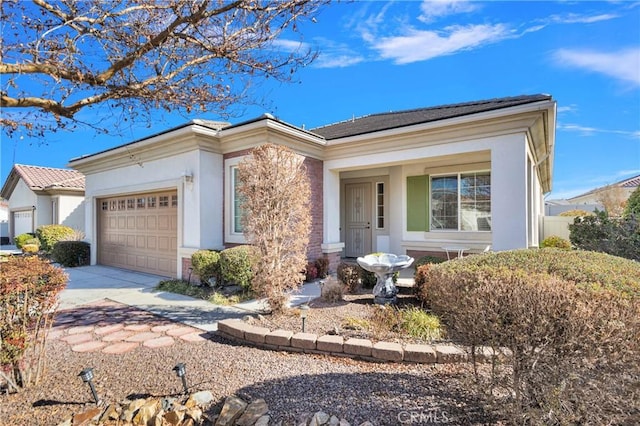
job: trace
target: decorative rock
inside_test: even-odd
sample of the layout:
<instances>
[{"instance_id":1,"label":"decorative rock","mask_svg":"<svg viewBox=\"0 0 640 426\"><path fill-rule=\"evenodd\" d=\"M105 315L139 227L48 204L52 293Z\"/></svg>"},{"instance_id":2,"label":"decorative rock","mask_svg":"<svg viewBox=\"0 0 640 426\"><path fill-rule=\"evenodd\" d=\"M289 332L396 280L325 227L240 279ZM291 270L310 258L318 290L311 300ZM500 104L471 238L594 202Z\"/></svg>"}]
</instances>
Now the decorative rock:
<instances>
[{"instance_id":1,"label":"decorative rock","mask_svg":"<svg viewBox=\"0 0 640 426\"><path fill-rule=\"evenodd\" d=\"M309 333L297 333L292 336L291 341L291 346L296 348L307 349L315 350L316 348L317 335Z\"/></svg>"},{"instance_id":2,"label":"decorative rock","mask_svg":"<svg viewBox=\"0 0 640 426\"><path fill-rule=\"evenodd\" d=\"M146 399L137 399L132 401L125 407L123 409L120 419L126 422L131 422L133 418L136 411L146 403Z\"/></svg>"},{"instance_id":3,"label":"decorative rock","mask_svg":"<svg viewBox=\"0 0 640 426\"><path fill-rule=\"evenodd\" d=\"M427 345L407 344L404 349L404 361L423 363L437 363L437 356L433 346Z\"/></svg>"},{"instance_id":4,"label":"decorative rock","mask_svg":"<svg viewBox=\"0 0 640 426\"><path fill-rule=\"evenodd\" d=\"M160 401L156 399L152 399L147 401L138 409L136 414L133 418L133 423L140 425L146 425L155 417L157 413L160 408Z\"/></svg>"},{"instance_id":5,"label":"decorative rock","mask_svg":"<svg viewBox=\"0 0 640 426\"><path fill-rule=\"evenodd\" d=\"M401 345L396 343L386 342L378 342L373 345L372 356L378 359L398 362L403 360L403 350Z\"/></svg>"},{"instance_id":6,"label":"decorative rock","mask_svg":"<svg viewBox=\"0 0 640 426\"><path fill-rule=\"evenodd\" d=\"M256 421L254 426L268 426L270 421L270 416L268 415L263 415Z\"/></svg>"},{"instance_id":7,"label":"decorative rock","mask_svg":"<svg viewBox=\"0 0 640 426\"><path fill-rule=\"evenodd\" d=\"M117 420L120 416L119 406L118 406L114 404L110 404L106 409L100 418L99 423L101 423L105 422L109 420Z\"/></svg>"},{"instance_id":8,"label":"decorative rock","mask_svg":"<svg viewBox=\"0 0 640 426\"><path fill-rule=\"evenodd\" d=\"M267 405L264 399L257 399L249 404L244 412L236 422L235 424L238 426L251 426L255 424L257 420L266 414L269 410Z\"/></svg>"},{"instance_id":9,"label":"decorative rock","mask_svg":"<svg viewBox=\"0 0 640 426\"><path fill-rule=\"evenodd\" d=\"M198 406L202 407L210 403L214 399L213 395L211 391L200 391L190 395L188 399L185 404L186 407L190 408Z\"/></svg>"},{"instance_id":10,"label":"decorative rock","mask_svg":"<svg viewBox=\"0 0 640 426\"><path fill-rule=\"evenodd\" d=\"M349 422L343 419L341 419L339 425L340 426L351 426Z\"/></svg>"},{"instance_id":11,"label":"decorative rock","mask_svg":"<svg viewBox=\"0 0 640 426\"><path fill-rule=\"evenodd\" d=\"M340 419L339 419L334 415L332 415L329 420L328 424L331 426L339 426L340 424Z\"/></svg>"},{"instance_id":12,"label":"decorative rock","mask_svg":"<svg viewBox=\"0 0 640 426\"><path fill-rule=\"evenodd\" d=\"M277 329L271 332L265 336L265 343L267 344L279 346L290 346L292 335L293 337L293 332L286 330Z\"/></svg>"},{"instance_id":13,"label":"decorative rock","mask_svg":"<svg viewBox=\"0 0 640 426\"><path fill-rule=\"evenodd\" d=\"M181 424L183 420L185 415L185 411L179 410L181 411L170 411L164 414L163 417L164 421L168 423L171 426L177 426Z\"/></svg>"},{"instance_id":14,"label":"decorative rock","mask_svg":"<svg viewBox=\"0 0 640 426\"><path fill-rule=\"evenodd\" d=\"M200 423L199 422L202 417L203 412L202 409L198 408L199 407L195 407L187 410L185 414L196 423Z\"/></svg>"},{"instance_id":15,"label":"decorative rock","mask_svg":"<svg viewBox=\"0 0 640 426\"><path fill-rule=\"evenodd\" d=\"M97 420L102 412L102 408L92 408L82 412L74 415L72 421L72 426L82 426L86 425L95 420Z\"/></svg>"},{"instance_id":16,"label":"decorative rock","mask_svg":"<svg viewBox=\"0 0 640 426\"><path fill-rule=\"evenodd\" d=\"M314 414L310 421L308 426L320 426L325 425L329 422L330 418L330 415L324 412L320 411Z\"/></svg>"},{"instance_id":17,"label":"decorative rock","mask_svg":"<svg viewBox=\"0 0 640 426\"><path fill-rule=\"evenodd\" d=\"M234 423L241 415L246 408L247 407L247 403L238 397L233 395L226 398L224 405L220 414L214 426L232 426Z\"/></svg>"},{"instance_id":18,"label":"decorative rock","mask_svg":"<svg viewBox=\"0 0 640 426\"><path fill-rule=\"evenodd\" d=\"M58 426L72 426L72 417L70 417L68 418L57 425Z\"/></svg>"},{"instance_id":19,"label":"decorative rock","mask_svg":"<svg viewBox=\"0 0 640 426\"><path fill-rule=\"evenodd\" d=\"M342 336L330 335L325 335L318 338L316 344L318 350L322 351L338 353L342 353L343 351L344 338Z\"/></svg>"},{"instance_id":20,"label":"decorative rock","mask_svg":"<svg viewBox=\"0 0 640 426\"><path fill-rule=\"evenodd\" d=\"M351 338L346 341L343 345L343 349L345 353L354 355L370 357L372 356L372 348L373 346L370 340L364 339Z\"/></svg>"},{"instance_id":21,"label":"decorative rock","mask_svg":"<svg viewBox=\"0 0 640 426\"><path fill-rule=\"evenodd\" d=\"M364 422L359 425L360 426L374 426L371 422L367 421Z\"/></svg>"}]
</instances>

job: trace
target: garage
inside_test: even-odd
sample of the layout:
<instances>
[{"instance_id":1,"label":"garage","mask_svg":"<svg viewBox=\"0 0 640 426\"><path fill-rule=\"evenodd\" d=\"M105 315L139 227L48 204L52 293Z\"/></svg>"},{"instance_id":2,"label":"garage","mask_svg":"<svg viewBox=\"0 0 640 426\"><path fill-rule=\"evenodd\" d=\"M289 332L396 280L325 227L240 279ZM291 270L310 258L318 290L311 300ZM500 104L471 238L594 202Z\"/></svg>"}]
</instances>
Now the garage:
<instances>
[{"instance_id":1,"label":"garage","mask_svg":"<svg viewBox=\"0 0 640 426\"><path fill-rule=\"evenodd\" d=\"M12 212L14 237L26 233L30 233L34 232L33 223L33 210L25 210L23 211L18 211Z\"/></svg>"},{"instance_id":2,"label":"garage","mask_svg":"<svg viewBox=\"0 0 640 426\"><path fill-rule=\"evenodd\" d=\"M176 191L139 194L99 199L97 204L98 214L98 263L100 264L170 277L175 277L177 273L177 213L178 199Z\"/></svg>"}]
</instances>

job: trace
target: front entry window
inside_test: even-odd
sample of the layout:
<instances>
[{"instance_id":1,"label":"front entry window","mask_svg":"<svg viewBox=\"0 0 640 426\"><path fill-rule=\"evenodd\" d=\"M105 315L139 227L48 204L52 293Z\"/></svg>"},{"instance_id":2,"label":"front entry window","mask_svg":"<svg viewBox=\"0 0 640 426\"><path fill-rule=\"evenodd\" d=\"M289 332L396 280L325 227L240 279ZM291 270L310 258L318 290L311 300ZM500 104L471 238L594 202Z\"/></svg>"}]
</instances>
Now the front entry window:
<instances>
[{"instance_id":1,"label":"front entry window","mask_svg":"<svg viewBox=\"0 0 640 426\"><path fill-rule=\"evenodd\" d=\"M491 231L491 193L490 172L476 172L442 176L432 176L431 181L431 230Z\"/></svg>"}]
</instances>

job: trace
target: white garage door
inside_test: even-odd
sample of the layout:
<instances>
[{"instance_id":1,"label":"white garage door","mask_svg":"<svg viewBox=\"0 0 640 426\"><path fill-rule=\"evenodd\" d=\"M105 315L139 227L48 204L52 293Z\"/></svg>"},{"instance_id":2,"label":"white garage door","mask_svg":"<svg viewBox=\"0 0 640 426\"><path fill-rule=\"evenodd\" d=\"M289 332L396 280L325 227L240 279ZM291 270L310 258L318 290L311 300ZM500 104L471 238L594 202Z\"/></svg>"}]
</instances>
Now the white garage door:
<instances>
[{"instance_id":1,"label":"white garage door","mask_svg":"<svg viewBox=\"0 0 640 426\"><path fill-rule=\"evenodd\" d=\"M13 212L13 221L14 237L26 233L33 233L33 213L31 209L27 211L19 211Z\"/></svg>"},{"instance_id":2,"label":"white garage door","mask_svg":"<svg viewBox=\"0 0 640 426\"><path fill-rule=\"evenodd\" d=\"M178 203L177 192L149 193L103 199L98 201L98 263L106 265L166 276L175 277L177 273L177 209Z\"/></svg>"}]
</instances>

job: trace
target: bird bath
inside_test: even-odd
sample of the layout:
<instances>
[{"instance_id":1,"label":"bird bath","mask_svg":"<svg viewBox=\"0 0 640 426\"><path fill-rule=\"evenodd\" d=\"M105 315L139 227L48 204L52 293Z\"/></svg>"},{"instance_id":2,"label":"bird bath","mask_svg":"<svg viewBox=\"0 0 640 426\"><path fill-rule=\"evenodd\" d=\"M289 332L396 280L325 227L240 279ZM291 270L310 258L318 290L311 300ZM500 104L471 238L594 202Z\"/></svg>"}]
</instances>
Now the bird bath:
<instances>
[{"instance_id":1,"label":"bird bath","mask_svg":"<svg viewBox=\"0 0 640 426\"><path fill-rule=\"evenodd\" d=\"M372 254L357 258L357 262L362 268L375 274L377 278L376 284L373 290L375 304L395 304L397 301L397 296L398 290L393 281L393 274L402 269L409 267L415 259L405 255L398 256L394 254L384 253L378 255Z\"/></svg>"}]
</instances>

